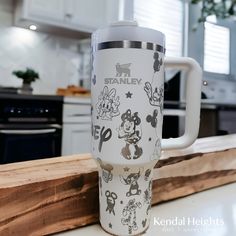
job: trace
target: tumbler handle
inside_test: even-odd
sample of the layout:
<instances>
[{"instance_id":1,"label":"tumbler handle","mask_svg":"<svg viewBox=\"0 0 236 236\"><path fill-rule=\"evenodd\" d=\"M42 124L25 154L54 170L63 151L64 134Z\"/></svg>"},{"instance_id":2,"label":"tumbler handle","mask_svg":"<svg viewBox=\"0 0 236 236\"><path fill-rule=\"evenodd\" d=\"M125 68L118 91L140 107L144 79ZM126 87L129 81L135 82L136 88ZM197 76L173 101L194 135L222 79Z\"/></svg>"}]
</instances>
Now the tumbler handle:
<instances>
[{"instance_id":1,"label":"tumbler handle","mask_svg":"<svg viewBox=\"0 0 236 236\"><path fill-rule=\"evenodd\" d=\"M186 104L185 127L185 131L183 136L176 138L162 139L162 149L176 149L185 148L191 145L196 139L198 135L199 130L200 114L201 92L202 70L198 63L194 59L186 57L176 58L178 57L167 57L164 62L165 68L171 68L180 69L188 72L186 84Z\"/></svg>"}]
</instances>

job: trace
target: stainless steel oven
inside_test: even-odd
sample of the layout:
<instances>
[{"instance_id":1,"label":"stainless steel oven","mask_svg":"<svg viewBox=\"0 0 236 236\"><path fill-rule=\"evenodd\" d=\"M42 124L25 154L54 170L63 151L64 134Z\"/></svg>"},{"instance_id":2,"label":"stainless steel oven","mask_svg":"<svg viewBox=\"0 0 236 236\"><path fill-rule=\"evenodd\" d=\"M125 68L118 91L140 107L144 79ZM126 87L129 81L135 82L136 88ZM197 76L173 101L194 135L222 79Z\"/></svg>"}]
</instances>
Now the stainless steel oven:
<instances>
[{"instance_id":1,"label":"stainless steel oven","mask_svg":"<svg viewBox=\"0 0 236 236\"><path fill-rule=\"evenodd\" d=\"M17 99L11 98L0 98L0 164L47 158L59 156L61 155L62 125L62 100L60 97L52 96L22 96L18 95Z\"/></svg>"}]
</instances>

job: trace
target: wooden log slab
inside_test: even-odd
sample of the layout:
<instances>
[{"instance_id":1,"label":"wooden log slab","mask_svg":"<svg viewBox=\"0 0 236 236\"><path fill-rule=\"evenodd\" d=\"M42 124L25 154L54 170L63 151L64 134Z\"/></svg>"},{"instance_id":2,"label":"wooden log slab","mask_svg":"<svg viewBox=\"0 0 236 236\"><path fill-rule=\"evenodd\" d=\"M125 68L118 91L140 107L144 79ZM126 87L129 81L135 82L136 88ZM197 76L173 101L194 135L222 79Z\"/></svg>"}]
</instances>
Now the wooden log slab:
<instances>
[{"instance_id":1,"label":"wooden log slab","mask_svg":"<svg viewBox=\"0 0 236 236\"><path fill-rule=\"evenodd\" d=\"M0 236L11 236L46 235L98 222L98 177L96 164L89 154L78 155L10 164L0 166ZM184 196L218 186L236 181L236 135L228 135L226 136L214 137L198 139L193 146L187 149L170 151L163 152L162 158L157 163L154 171L153 194L152 204L154 204Z\"/></svg>"}]
</instances>

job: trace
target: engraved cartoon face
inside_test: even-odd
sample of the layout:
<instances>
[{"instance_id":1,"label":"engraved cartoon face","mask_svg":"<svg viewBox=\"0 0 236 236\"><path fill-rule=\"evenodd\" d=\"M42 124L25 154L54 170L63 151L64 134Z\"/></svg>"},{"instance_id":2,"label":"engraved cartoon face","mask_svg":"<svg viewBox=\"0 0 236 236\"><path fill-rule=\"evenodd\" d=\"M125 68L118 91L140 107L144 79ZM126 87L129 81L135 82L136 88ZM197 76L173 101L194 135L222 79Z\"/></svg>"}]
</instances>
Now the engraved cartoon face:
<instances>
[{"instance_id":1,"label":"engraved cartoon face","mask_svg":"<svg viewBox=\"0 0 236 236\"><path fill-rule=\"evenodd\" d=\"M124 131L127 133L133 132L134 130L134 126L135 126L133 121L126 120L124 123L124 127L123 125L124 129Z\"/></svg>"},{"instance_id":2,"label":"engraved cartoon face","mask_svg":"<svg viewBox=\"0 0 236 236\"><path fill-rule=\"evenodd\" d=\"M102 101L101 106L103 111L106 112L110 111L111 110L111 106L112 102L110 99L106 98Z\"/></svg>"},{"instance_id":3,"label":"engraved cartoon face","mask_svg":"<svg viewBox=\"0 0 236 236\"><path fill-rule=\"evenodd\" d=\"M138 115L136 111L132 116L130 108L121 116L122 122L121 127L123 127L124 132L127 133L133 133L135 130L136 126L140 124L141 122L140 117L139 119Z\"/></svg>"},{"instance_id":4,"label":"engraved cartoon face","mask_svg":"<svg viewBox=\"0 0 236 236\"><path fill-rule=\"evenodd\" d=\"M96 109L98 113L98 116L105 120L111 120L113 116L118 116L120 113L118 108L120 104L119 100L119 96L116 96L116 91L114 88L110 90L109 90L107 86L105 86L102 91L98 98L98 101L96 105Z\"/></svg>"},{"instance_id":5,"label":"engraved cartoon face","mask_svg":"<svg viewBox=\"0 0 236 236\"><path fill-rule=\"evenodd\" d=\"M139 202L137 202L136 204L135 199L131 199L131 201L130 199L128 203L129 207L128 208L129 212L135 212L138 206L140 208L141 207L141 203Z\"/></svg>"},{"instance_id":6,"label":"engraved cartoon face","mask_svg":"<svg viewBox=\"0 0 236 236\"><path fill-rule=\"evenodd\" d=\"M129 175L126 179L126 183L129 184L133 182L138 180L140 176L140 172L136 173L133 173Z\"/></svg>"}]
</instances>

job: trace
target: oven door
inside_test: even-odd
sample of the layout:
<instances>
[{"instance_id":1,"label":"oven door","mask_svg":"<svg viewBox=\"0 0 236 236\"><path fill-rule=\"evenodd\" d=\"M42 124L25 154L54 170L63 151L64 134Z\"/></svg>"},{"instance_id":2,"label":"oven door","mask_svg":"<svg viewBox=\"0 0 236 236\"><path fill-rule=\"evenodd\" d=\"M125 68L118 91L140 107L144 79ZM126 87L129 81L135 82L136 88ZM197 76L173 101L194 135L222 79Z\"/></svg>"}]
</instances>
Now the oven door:
<instances>
[{"instance_id":1,"label":"oven door","mask_svg":"<svg viewBox=\"0 0 236 236\"><path fill-rule=\"evenodd\" d=\"M62 135L61 126L57 125L29 126L15 126L10 125L6 126L1 126L0 131L0 164L4 164L9 163L25 161L38 159L54 157L61 155L61 139Z\"/></svg>"}]
</instances>

